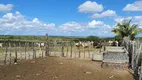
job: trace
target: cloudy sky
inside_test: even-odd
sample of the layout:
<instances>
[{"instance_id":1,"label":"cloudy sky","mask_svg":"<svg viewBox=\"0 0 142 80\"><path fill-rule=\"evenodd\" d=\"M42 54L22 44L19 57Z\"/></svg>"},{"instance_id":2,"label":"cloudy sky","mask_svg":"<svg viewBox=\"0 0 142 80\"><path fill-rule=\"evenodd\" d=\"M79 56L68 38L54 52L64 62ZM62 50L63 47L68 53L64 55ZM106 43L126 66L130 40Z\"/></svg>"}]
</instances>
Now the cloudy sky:
<instances>
[{"instance_id":1,"label":"cloudy sky","mask_svg":"<svg viewBox=\"0 0 142 80\"><path fill-rule=\"evenodd\" d=\"M138 27L142 28L142 0L0 0L0 35L44 35L47 33L50 35L54 35L59 36L57 35L64 36L86 36L93 35L103 37L110 37L115 35L110 31L115 27L115 26L117 22L121 22L124 19L132 19L132 23L137 24L138 24Z\"/></svg>"}]
</instances>

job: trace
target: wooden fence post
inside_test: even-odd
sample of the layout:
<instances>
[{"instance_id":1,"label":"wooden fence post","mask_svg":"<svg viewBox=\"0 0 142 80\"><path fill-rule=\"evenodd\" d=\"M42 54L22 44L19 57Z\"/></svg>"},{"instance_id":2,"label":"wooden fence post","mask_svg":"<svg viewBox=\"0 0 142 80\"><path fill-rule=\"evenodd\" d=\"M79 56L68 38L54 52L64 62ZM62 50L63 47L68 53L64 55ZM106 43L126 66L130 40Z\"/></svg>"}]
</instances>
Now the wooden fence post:
<instances>
[{"instance_id":1,"label":"wooden fence post","mask_svg":"<svg viewBox=\"0 0 142 80\"><path fill-rule=\"evenodd\" d=\"M35 58L37 58L36 51L36 47L34 42L34 50Z\"/></svg>"},{"instance_id":2,"label":"wooden fence post","mask_svg":"<svg viewBox=\"0 0 142 80\"><path fill-rule=\"evenodd\" d=\"M100 42L99 45L101 46L99 50L99 53L101 53L102 46L102 42Z\"/></svg>"},{"instance_id":3,"label":"wooden fence post","mask_svg":"<svg viewBox=\"0 0 142 80\"><path fill-rule=\"evenodd\" d=\"M74 49L75 57L76 58L77 58L77 54L76 45Z\"/></svg>"},{"instance_id":4,"label":"wooden fence post","mask_svg":"<svg viewBox=\"0 0 142 80\"><path fill-rule=\"evenodd\" d=\"M42 47L44 46L42 41L41 43L40 41L40 47L39 45L40 50L40 54L41 52L40 57L43 57L43 52ZM41 44L42 44L42 45L41 46Z\"/></svg>"},{"instance_id":5,"label":"wooden fence post","mask_svg":"<svg viewBox=\"0 0 142 80\"><path fill-rule=\"evenodd\" d=\"M34 47L34 42L32 42L33 52L33 59L36 58L36 51Z\"/></svg>"},{"instance_id":6,"label":"wooden fence post","mask_svg":"<svg viewBox=\"0 0 142 80\"><path fill-rule=\"evenodd\" d=\"M142 62L141 60L140 72L139 76L139 80L142 80Z\"/></svg>"},{"instance_id":7,"label":"wooden fence post","mask_svg":"<svg viewBox=\"0 0 142 80\"><path fill-rule=\"evenodd\" d=\"M28 59L30 59L30 42L28 42Z\"/></svg>"},{"instance_id":8,"label":"wooden fence post","mask_svg":"<svg viewBox=\"0 0 142 80\"><path fill-rule=\"evenodd\" d=\"M55 46L57 46L56 41L55 39L53 46L54 46L54 56L56 56L56 52L57 54L56 49L57 47Z\"/></svg>"},{"instance_id":9,"label":"wooden fence post","mask_svg":"<svg viewBox=\"0 0 142 80\"><path fill-rule=\"evenodd\" d=\"M17 47L16 43L14 43L15 51L15 57L14 62L16 65L17 61Z\"/></svg>"},{"instance_id":10,"label":"wooden fence post","mask_svg":"<svg viewBox=\"0 0 142 80\"><path fill-rule=\"evenodd\" d=\"M11 60L11 52L12 48L11 50L11 44L9 40L9 44L10 54L10 65L12 61Z\"/></svg>"},{"instance_id":11,"label":"wooden fence post","mask_svg":"<svg viewBox=\"0 0 142 80\"><path fill-rule=\"evenodd\" d=\"M79 57L78 55L79 59L81 56L80 52L81 54L80 49L81 47L80 46L78 47L79 53Z\"/></svg>"},{"instance_id":12,"label":"wooden fence post","mask_svg":"<svg viewBox=\"0 0 142 80\"><path fill-rule=\"evenodd\" d=\"M104 52L106 49L106 41L104 41Z\"/></svg>"},{"instance_id":13,"label":"wooden fence post","mask_svg":"<svg viewBox=\"0 0 142 80\"><path fill-rule=\"evenodd\" d=\"M68 58L68 52L69 48L68 50L69 42L67 42L67 51L66 55Z\"/></svg>"},{"instance_id":14,"label":"wooden fence post","mask_svg":"<svg viewBox=\"0 0 142 80\"><path fill-rule=\"evenodd\" d=\"M84 57L85 59L85 47L83 47ZM85 41L83 44L85 45Z\"/></svg>"},{"instance_id":15,"label":"wooden fence post","mask_svg":"<svg viewBox=\"0 0 142 80\"><path fill-rule=\"evenodd\" d=\"M78 54L79 52L78 57L80 58L81 57L80 52L81 45L80 47L79 45L78 50Z\"/></svg>"},{"instance_id":16,"label":"wooden fence post","mask_svg":"<svg viewBox=\"0 0 142 80\"><path fill-rule=\"evenodd\" d=\"M24 47L25 45L25 59L26 61L26 57L27 47L27 43L26 41Z\"/></svg>"},{"instance_id":17,"label":"wooden fence post","mask_svg":"<svg viewBox=\"0 0 142 80\"><path fill-rule=\"evenodd\" d=\"M91 52L92 50L92 54L91 58L93 58L94 50L94 44L93 46L94 42L92 40L92 48Z\"/></svg>"},{"instance_id":18,"label":"wooden fence post","mask_svg":"<svg viewBox=\"0 0 142 80\"><path fill-rule=\"evenodd\" d=\"M83 46L84 58L86 57L85 52L85 48Z\"/></svg>"},{"instance_id":19,"label":"wooden fence post","mask_svg":"<svg viewBox=\"0 0 142 80\"><path fill-rule=\"evenodd\" d=\"M72 42L70 42L71 50L70 58L71 56L72 58Z\"/></svg>"},{"instance_id":20,"label":"wooden fence post","mask_svg":"<svg viewBox=\"0 0 142 80\"><path fill-rule=\"evenodd\" d=\"M43 47L41 47L42 53L42 57L44 57L43 53L44 53L45 46L45 42ZM43 49L42 50L42 48L43 48Z\"/></svg>"},{"instance_id":21,"label":"wooden fence post","mask_svg":"<svg viewBox=\"0 0 142 80\"><path fill-rule=\"evenodd\" d=\"M34 59L34 43L32 41L32 47L33 55L32 59Z\"/></svg>"},{"instance_id":22,"label":"wooden fence post","mask_svg":"<svg viewBox=\"0 0 142 80\"><path fill-rule=\"evenodd\" d=\"M22 60L22 55L21 46L20 39L18 42L19 47L18 45L19 50L18 48L18 50L20 54L20 60Z\"/></svg>"},{"instance_id":23,"label":"wooden fence post","mask_svg":"<svg viewBox=\"0 0 142 80\"><path fill-rule=\"evenodd\" d=\"M89 48L88 46L88 56L90 59L90 46L88 41Z\"/></svg>"},{"instance_id":24,"label":"wooden fence post","mask_svg":"<svg viewBox=\"0 0 142 80\"><path fill-rule=\"evenodd\" d=\"M133 49L133 42L129 42L129 48L128 52L129 54L128 53L129 59L129 67L133 68L132 67L131 63L132 61Z\"/></svg>"},{"instance_id":25,"label":"wooden fence post","mask_svg":"<svg viewBox=\"0 0 142 80\"><path fill-rule=\"evenodd\" d=\"M62 42L62 47L61 56L64 57L64 42Z\"/></svg>"},{"instance_id":26,"label":"wooden fence post","mask_svg":"<svg viewBox=\"0 0 142 80\"><path fill-rule=\"evenodd\" d=\"M6 50L5 48L5 56L4 63L6 66L7 61L7 57L8 47L7 42L3 42L5 43Z\"/></svg>"},{"instance_id":27,"label":"wooden fence post","mask_svg":"<svg viewBox=\"0 0 142 80\"><path fill-rule=\"evenodd\" d=\"M59 56L59 49L58 51L59 46L59 42L57 40L56 47L56 51L55 49L56 53L56 56Z\"/></svg>"},{"instance_id":28,"label":"wooden fence post","mask_svg":"<svg viewBox=\"0 0 142 80\"><path fill-rule=\"evenodd\" d=\"M49 45L48 38L48 34L46 34L46 40L45 44L46 48L45 49L45 55L48 56L49 56Z\"/></svg>"},{"instance_id":29,"label":"wooden fence post","mask_svg":"<svg viewBox=\"0 0 142 80\"><path fill-rule=\"evenodd\" d=\"M133 43L133 47L132 56L131 60L132 58L131 65L132 69L134 69L134 60L135 52L136 46L135 48L135 43Z\"/></svg>"},{"instance_id":30,"label":"wooden fence post","mask_svg":"<svg viewBox=\"0 0 142 80\"><path fill-rule=\"evenodd\" d=\"M38 42L37 48L38 46L37 50L38 54L38 58L40 58L42 54L41 49L41 42ZM38 51L38 49L39 49L39 50Z\"/></svg>"}]
</instances>

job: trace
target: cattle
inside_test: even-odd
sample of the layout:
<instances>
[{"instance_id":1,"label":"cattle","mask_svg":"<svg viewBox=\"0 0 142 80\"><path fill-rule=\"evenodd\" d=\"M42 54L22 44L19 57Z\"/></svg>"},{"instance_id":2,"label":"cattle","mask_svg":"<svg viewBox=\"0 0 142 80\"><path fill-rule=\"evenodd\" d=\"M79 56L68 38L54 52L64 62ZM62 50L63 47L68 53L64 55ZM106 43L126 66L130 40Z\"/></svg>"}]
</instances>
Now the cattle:
<instances>
[{"instance_id":1,"label":"cattle","mask_svg":"<svg viewBox=\"0 0 142 80\"><path fill-rule=\"evenodd\" d=\"M82 45L83 44L79 41L78 43L75 43L76 48L77 47L81 47Z\"/></svg>"},{"instance_id":2,"label":"cattle","mask_svg":"<svg viewBox=\"0 0 142 80\"><path fill-rule=\"evenodd\" d=\"M95 42L91 41L90 44L93 45L94 43Z\"/></svg>"},{"instance_id":3,"label":"cattle","mask_svg":"<svg viewBox=\"0 0 142 80\"><path fill-rule=\"evenodd\" d=\"M87 48L91 45L90 44L89 42L82 42L82 47Z\"/></svg>"},{"instance_id":4,"label":"cattle","mask_svg":"<svg viewBox=\"0 0 142 80\"><path fill-rule=\"evenodd\" d=\"M98 43L98 45L94 47L98 48L102 48L103 44L102 46L102 43Z\"/></svg>"},{"instance_id":5,"label":"cattle","mask_svg":"<svg viewBox=\"0 0 142 80\"><path fill-rule=\"evenodd\" d=\"M75 43L76 47L80 47L87 48L90 46L93 46L94 44L94 42L92 41L83 42L79 41L78 43Z\"/></svg>"},{"instance_id":6,"label":"cattle","mask_svg":"<svg viewBox=\"0 0 142 80\"><path fill-rule=\"evenodd\" d=\"M39 47L44 47L46 45L42 42L40 43L36 43L36 46Z\"/></svg>"},{"instance_id":7,"label":"cattle","mask_svg":"<svg viewBox=\"0 0 142 80\"><path fill-rule=\"evenodd\" d=\"M105 44L102 44L105 42L99 41L101 42L91 41L83 42L79 41L78 43L75 43L76 47L80 48L79 47L87 48L91 46L98 48L103 48L101 47Z\"/></svg>"},{"instance_id":8,"label":"cattle","mask_svg":"<svg viewBox=\"0 0 142 80\"><path fill-rule=\"evenodd\" d=\"M0 43L0 47L2 48L3 47L3 43Z\"/></svg>"},{"instance_id":9,"label":"cattle","mask_svg":"<svg viewBox=\"0 0 142 80\"><path fill-rule=\"evenodd\" d=\"M94 41L93 43L93 47L97 46L99 43L100 42Z\"/></svg>"},{"instance_id":10,"label":"cattle","mask_svg":"<svg viewBox=\"0 0 142 80\"><path fill-rule=\"evenodd\" d=\"M124 45L124 41L122 40L118 40L118 46L124 46L123 43Z\"/></svg>"},{"instance_id":11,"label":"cattle","mask_svg":"<svg viewBox=\"0 0 142 80\"><path fill-rule=\"evenodd\" d=\"M43 47L46 45L42 42L40 46Z\"/></svg>"},{"instance_id":12,"label":"cattle","mask_svg":"<svg viewBox=\"0 0 142 80\"><path fill-rule=\"evenodd\" d=\"M96 43L98 44L94 47L99 48L103 48L101 47L105 45L105 41L100 41Z\"/></svg>"},{"instance_id":13,"label":"cattle","mask_svg":"<svg viewBox=\"0 0 142 80\"><path fill-rule=\"evenodd\" d=\"M118 42L118 41L115 41L116 45L117 47L119 43Z\"/></svg>"},{"instance_id":14,"label":"cattle","mask_svg":"<svg viewBox=\"0 0 142 80\"><path fill-rule=\"evenodd\" d=\"M118 41L113 41L109 40L109 45L112 46L118 46Z\"/></svg>"}]
</instances>

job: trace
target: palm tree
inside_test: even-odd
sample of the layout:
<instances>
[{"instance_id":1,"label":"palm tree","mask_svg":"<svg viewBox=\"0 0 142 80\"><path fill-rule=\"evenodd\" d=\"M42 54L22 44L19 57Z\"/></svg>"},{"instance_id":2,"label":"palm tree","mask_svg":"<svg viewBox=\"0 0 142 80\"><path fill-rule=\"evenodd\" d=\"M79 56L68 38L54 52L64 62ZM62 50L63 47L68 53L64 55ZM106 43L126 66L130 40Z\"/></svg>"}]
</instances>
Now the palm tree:
<instances>
[{"instance_id":1,"label":"palm tree","mask_svg":"<svg viewBox=\"0 0 142 80\"><path fill-rule=\"evenodd\" d=\"M124 45L122 43L126 40L134 40L136 35L140 33L142 33L142 29L138 28L138 25L134 24L131 25L130 22L131 24L131 20L126 20L122 21L122 23L117 23L116 28L115 28L111 31L114 32L117 36L119 38L122 40L123 38L123 41L119 43L122 45ZM132 54L131 50L128 50L129 54L129 64L131 64L132 58ZM124 46L126 46L125 43Z\"/></svg>"},{"instance_id":2,"label":"palm tree","mask_svg":"<svg viewBox=\"0 0 142 80\"><path fill-rule=\"evenodd\" d=\"M130 22L131 24L131 20L126 21L125 19L122 23L117 23L116 28L115 28L111 31L113 32L119 37L122 39L125 37L129 37L130 40L134 40L136 35L140 33L142 33L142 29L138 28L138 25L135 24L131 25Z\"/></svg>"}]
</instances>

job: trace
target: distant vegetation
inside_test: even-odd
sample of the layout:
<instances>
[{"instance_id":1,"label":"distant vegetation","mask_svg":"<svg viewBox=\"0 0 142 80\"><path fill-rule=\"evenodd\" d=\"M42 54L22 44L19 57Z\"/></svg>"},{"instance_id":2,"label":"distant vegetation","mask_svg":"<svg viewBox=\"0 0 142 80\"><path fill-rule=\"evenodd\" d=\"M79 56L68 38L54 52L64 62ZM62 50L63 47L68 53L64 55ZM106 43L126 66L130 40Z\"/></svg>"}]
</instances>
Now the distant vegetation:
<instances>
[{"instance_id":1,"label":"distant vegetation","mask_svg":"<svg viewBox=\"0 0 142 80\"><path fill-rule=\"evenodd\" d=\"M69 36L49 36L48 39L52 41L52 40L63 41L61 40L68 41L76 41L74 42L83 41L94 41L107 40L105 41L112 40L117 40L117 37L112 37L102 38L95 36L91 36L93 35L86 37ZM19 41L19 40L22 41L45 41L45 39L46 41L45 36L24 36L10 35L0 35L0 40L3 40L1 41L6 40L12 40L16 41L14 40ZM141 40L142 40L142 38L137 38Z\"/></svg>"},{"instance_id":2,"label":"distant vegetation","mask_svg":"<svg viewBox=\"0 0 142 80\"><path fill-rule=\"evenodd\" d=\"M18 41L16 40L25 41L34 40L38 40L42 41L46 39L45 38L44 36L24 36L10 35L0 35L0 40L14 40Z\"/></svg>"}]
</instances>

